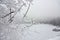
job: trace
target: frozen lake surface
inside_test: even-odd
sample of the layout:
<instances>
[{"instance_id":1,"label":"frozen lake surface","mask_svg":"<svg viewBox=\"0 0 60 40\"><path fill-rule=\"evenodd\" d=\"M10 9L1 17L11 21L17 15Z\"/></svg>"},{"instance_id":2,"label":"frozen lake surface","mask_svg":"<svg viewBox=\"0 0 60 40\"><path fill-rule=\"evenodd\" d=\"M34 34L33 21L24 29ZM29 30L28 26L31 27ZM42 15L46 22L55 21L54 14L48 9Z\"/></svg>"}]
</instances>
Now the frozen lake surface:
<instances>
[{"instance_id":1,"label":"frozen lake surface","mask_svg":"<svg viewBox=\"0 0 60 40\"><path fill-rule=\"evenodd\" d=\"M55 32L51 30L53 29L57 26L54 26L46 24L39 24L33 25L29 27L25 24L16 25L18 24L14 25L5 26L7 25L5 25L0 27L0 40L48 40L49 39L50 40L56 37L59 37L60 38L59 36L56 35L60 35L60 32ZM27 27L26 28L26 26L27 26Z\"/></svg>"}]
</instances>

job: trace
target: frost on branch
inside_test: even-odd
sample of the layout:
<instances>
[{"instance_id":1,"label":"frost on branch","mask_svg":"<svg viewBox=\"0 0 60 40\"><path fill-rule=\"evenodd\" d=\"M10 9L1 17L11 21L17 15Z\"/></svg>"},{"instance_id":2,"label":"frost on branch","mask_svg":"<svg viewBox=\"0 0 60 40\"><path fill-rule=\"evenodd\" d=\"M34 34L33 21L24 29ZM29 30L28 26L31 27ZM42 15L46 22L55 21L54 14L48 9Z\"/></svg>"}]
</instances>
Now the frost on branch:
<instances>
[{"instance_id":1,"label":"frost on branch","mask_svg":"<svg viewBox=\"0 0 60 40\"><path fill-rule=\"evenodd\" d=\"M15 17L15 15L17 15L18 12L20 12L21 13L21 11L23 11L22 9L23 9L23 7L24 7L26 6L29 5L28 7L27 10L23 17L25 17L27 14L30 7L30 5L33 0L0 0L0 4L2 5L2 4L6 6L6 9L9 9L6 12L2 13L5 14L5 15L2 16L1 18L6 18L6 17L9 17L9 20L8 21L11 21L10 23L13 21L13 18ZM29 2L29 4L28 3ZM5 10L4 11L5 11ZM1 11L2 12L2 11ZM7 12L8 12L8 13ZM6 13L7 13L7 14ZM12 15L13 15L13 16ZM10 16L10 17L9 16ZM11 16L12 16L12 17Z\"/></svg>"}]
</instances>

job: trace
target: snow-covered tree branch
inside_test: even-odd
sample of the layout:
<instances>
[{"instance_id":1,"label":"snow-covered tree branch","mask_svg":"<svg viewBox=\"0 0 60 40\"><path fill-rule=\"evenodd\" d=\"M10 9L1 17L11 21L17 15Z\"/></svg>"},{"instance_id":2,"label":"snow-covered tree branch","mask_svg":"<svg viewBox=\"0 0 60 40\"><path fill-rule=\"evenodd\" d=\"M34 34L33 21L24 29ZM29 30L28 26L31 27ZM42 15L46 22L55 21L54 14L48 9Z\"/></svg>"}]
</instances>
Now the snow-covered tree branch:
<instances>
[{"instance_id":1,"label":"snow-covered tree branch","mask_svg":"<svg viewBox=\"0 0 60 40\"><path fill-rule=\"evenodd\" d=\"M28 11L29 11L30 5L31 4L33 0L0 0L0 4L1 4L5 5L8 10L7 13L8 11L7 15L5 11L5 13L6 14L1 17L2 19L7 17L10 16L8 21L12 20L11 21L10 24L17 13L18 12L22 13L19 11L21 11L23 7L29 5L27 10L23 17L25 17L26 16ZM11 12L8 12L9 11ZM12 15L14 16L11 16Z\"/></svg>"}]
</instances>

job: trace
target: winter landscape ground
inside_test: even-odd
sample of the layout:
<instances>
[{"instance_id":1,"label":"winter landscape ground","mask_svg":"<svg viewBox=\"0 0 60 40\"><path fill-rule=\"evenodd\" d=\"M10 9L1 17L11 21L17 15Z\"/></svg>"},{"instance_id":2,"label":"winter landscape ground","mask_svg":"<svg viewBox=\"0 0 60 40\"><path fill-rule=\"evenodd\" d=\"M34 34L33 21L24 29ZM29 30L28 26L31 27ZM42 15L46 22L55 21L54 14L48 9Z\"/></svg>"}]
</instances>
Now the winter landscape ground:
<instances>
[{"instance_id":1,"label":"winter landscape ground","mask_svg":"<svg viewBox=\"0 0 60 40\"><path fill-rule=\"evenodd\" d=\"M52 39L56 40L60 40L60 35L59 37L60 33L60 32L57 32L51 31L55 28L57 27L52 25L46 24L35 24L29 27L29 24L16 24L12 25L12 24L9 26L1 24L0 27L0 40L52 40ZM56 37L57 37L57 38L56 39Z\"/></svg>"}]
</instances>

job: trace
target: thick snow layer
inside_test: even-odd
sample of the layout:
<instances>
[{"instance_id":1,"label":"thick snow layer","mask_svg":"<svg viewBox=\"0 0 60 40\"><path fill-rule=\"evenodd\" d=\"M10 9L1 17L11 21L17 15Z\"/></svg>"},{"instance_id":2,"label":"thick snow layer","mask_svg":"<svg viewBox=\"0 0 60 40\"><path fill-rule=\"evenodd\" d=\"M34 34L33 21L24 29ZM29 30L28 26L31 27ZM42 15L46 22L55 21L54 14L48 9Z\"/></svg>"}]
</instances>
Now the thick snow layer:
<instances>
[{"instance_id":1,"label":"thick snow layer","mask_svg":"<svg viewBox=\"0 0 60 40\"><path fill-rule=\"evenodd\" d=\"M24 36L22 40L46 40L50 38L56 37L57 34L58 36L60 32L56 32L58 33L52 31L53 28L55 28L55 26L44 24L37 24L39 25L34 25L29 28L27 28L24 32Z\"/></svg>"},{"instance_id":2,"label":"thick snow layer","mask_svg":"<svg viewBox=\"0 0 60 40\"><path fill-rule=\"evenodd\" d=\"M60 37L55 37L50 39L48 40L60 40Z\"/></svg>"},{"instance_id":3,"label":"thick snow layer","mask_svg":"<svg viewBox=\"0 0 60 40\"><path fill-rule=\"evenodd\" d=\"M54 32L51 30L55 28L56 27L51 25L45 24L38 24L30 26L28 25L30 24L17 24L13 25L14 24L7 26L6 25L2 26L0 24L0 40L49 40L54 38L58 35L60 35L60 32Z\"/></svg>"}]
</instances>

